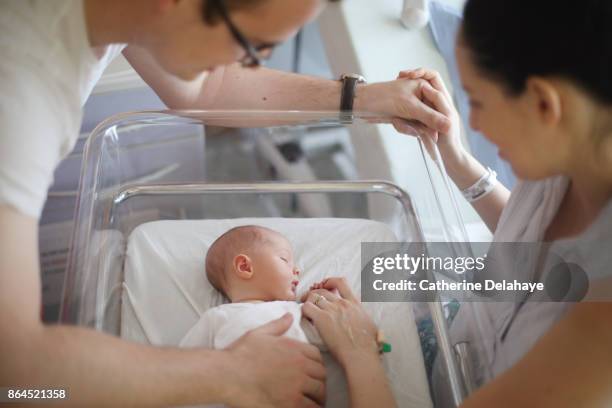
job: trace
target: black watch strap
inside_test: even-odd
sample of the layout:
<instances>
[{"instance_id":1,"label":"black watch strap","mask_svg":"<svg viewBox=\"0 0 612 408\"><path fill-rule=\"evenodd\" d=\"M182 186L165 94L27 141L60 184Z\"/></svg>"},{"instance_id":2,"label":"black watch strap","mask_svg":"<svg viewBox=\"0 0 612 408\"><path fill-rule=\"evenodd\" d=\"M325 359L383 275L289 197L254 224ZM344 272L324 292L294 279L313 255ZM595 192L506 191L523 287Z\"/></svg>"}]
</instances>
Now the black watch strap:
<instances>
[{"instance_id":1,"label":"black watch strap","mask_svg":"<svg viewBox=\"0 0 612 408\"><path fill-rule=\"evenodd\" d=\"M343 74L340 79L342 81L342 85L340 103L340 110L343 117L349 117L352 115L356 88L357 83L365 83L365 79L361 76L356 74Z\"/></svg>"}]
</instances>

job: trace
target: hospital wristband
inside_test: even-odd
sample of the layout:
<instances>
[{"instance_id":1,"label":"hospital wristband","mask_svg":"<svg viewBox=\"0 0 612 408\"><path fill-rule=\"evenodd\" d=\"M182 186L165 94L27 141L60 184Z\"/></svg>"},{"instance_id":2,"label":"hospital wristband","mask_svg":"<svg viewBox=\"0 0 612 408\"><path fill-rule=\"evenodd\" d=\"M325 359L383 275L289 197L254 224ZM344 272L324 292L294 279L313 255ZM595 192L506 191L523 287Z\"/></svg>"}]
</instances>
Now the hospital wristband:
<instances>
[{"instance_id":1,"label":"hospital wristband","mask_svg":"<svg viewBox=\"0 0 612 408\"><path fill-rule=\"evenodd\" d=\"M497 173L493 170L487 166L486 173L471 186L461 191L463 196L468 202L472 203L484 197L494 190L496 184L497 178Z\"/></svg>"}]
</instances>

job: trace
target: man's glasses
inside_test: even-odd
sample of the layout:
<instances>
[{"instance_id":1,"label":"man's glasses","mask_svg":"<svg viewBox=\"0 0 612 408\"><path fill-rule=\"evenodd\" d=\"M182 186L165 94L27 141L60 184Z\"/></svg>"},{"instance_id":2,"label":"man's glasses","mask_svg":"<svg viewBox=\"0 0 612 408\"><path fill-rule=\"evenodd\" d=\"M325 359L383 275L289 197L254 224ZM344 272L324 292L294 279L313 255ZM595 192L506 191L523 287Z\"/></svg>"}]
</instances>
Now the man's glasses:
<instances>
[{"instance_id":1,"label":"man's glasses","mask_svg":"<svg viewBox=\"0 0 612 408\"><path fill-rule=\"evenodd\" d=\"M245 56L241 59L239 61L243 67L255 68L261 65L261 61L268 59L271 55L272 51L276 44L268 43L262 44L257 46L253 46L232 22L227 9L223 0L208 0L209 4L216 9L230 31L235 41L245 50Z\"/></svg>"}]
</instances>

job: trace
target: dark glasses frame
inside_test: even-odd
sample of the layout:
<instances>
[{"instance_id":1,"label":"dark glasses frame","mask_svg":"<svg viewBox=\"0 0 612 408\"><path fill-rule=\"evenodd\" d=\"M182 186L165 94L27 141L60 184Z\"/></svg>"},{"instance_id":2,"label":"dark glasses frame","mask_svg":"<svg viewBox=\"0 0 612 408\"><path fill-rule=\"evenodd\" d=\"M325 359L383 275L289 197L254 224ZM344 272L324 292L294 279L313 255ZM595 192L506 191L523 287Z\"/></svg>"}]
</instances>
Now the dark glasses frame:
<instances>
[{"instance_id":1,"label":"dark glasses frame","mask_svg":"<svg viewBox=\"0 0 612 408\"><path fill-rule=\"evenodd\" d=\"M208 0L208 7L215 8L227 26L234 39L245 51L245 56L241 59L239 61L243 67L248 67L253 68L261 66L262 60L266 60L270 57L272 49L276 46L276 44L268 43L260 45L256 47L244 36L231 20L226 6L223 0Z\"/></svg>"}]
</instances>

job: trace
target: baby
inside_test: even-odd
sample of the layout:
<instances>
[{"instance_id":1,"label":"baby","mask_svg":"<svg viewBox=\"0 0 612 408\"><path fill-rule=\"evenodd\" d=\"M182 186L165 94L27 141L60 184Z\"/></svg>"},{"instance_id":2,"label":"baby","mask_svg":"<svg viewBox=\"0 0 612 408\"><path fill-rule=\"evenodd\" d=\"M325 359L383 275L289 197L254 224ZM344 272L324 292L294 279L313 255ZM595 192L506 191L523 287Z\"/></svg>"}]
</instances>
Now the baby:
<instances>
[{"instance_id":1,"label":"baby","mask_svg":"<svg viewBox=\"0 0 612 408\"><path fill-rule=\"evenodd\" d=\"M209 283L232 302L209 309L181 341L181 347L202 346L222 350L247 332L282 316L289 311L293 316L293 324L285 335L300 341L309 342L323 348L323 344L312 324L305 319L301 319L301 305L296 302L296 289L300 272L296 266L292 246L285 236L275 231L261 226L248 225L233 228L222 235L211 245L206 256L205 267Z\"/></svg>"}]
</instances>

